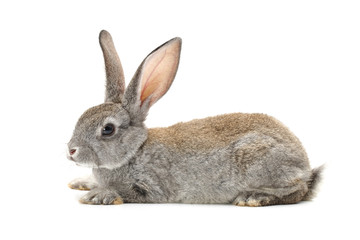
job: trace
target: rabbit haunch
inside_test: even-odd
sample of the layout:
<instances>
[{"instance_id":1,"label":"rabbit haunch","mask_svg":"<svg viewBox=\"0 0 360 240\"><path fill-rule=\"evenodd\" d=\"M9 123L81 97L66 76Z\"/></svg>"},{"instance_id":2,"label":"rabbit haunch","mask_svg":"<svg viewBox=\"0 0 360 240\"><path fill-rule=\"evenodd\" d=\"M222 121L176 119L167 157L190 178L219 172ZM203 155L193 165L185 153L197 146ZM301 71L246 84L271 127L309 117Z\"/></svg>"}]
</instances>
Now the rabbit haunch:
<instances>
[{"instance_id":1,"label":"rabbit haunch","mask_svg":"<svg viewBox=\"0 0 360 240\"><path fill-rule=\"evenodd\" d=\"M118 204L126 202L147 203L164 203L168 202L187 203L230 203L240 206L260 206L295 203L313 198L323 168L311 169L306 153L299 140L280 121L264 114L252 114L234 113L194 120L164 128L147 129L144 122L150 108L155 103L167 92L175 77L180 59L181 38L174 38L155 49L143 60L126 89L122 67L110 34L102 30L99 38L105 61L106 79L105 103L91 108L80 117L68 146L68 158L77 164L93 168L93 177L86 179L76 179L69 184L70 189L91 190L81 198L80 202L88 204Z\"/></svg>"}]
</instances>

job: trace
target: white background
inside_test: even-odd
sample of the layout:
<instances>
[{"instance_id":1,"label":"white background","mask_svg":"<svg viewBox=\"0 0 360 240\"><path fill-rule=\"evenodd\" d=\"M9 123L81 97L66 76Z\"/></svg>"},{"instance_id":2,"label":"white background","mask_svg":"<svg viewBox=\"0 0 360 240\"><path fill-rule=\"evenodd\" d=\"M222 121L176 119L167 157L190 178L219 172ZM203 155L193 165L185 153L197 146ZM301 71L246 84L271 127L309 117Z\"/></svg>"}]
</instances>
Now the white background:
<instances>
[{"instance_id":1,"label":"white background","mask_svg":"<svg viewBox=\"0 0 360 240\"><path fill-rule=\"evenodd\" d=\"M1 1L0 6L0 94L1 113L0 200L1 239L267 239L306 239L323 238L359 239L358 220L359 210L359 126L360 34L360 9L358 1L224 1L64 1ZM320 193L314 201L295 205L260 208L237 207L228 205L130 204L118 206L91 206L79 204L77 200L84 193L68 189L66 184L73 178L87 174L90 170L78 168L65 158L65 148L77 119L86 109L103 101L105 76L102 55L98 42L98 34L103 28L111 32L123 65L128 82L144 57L157 46L175 36L183 37L183 49L178 74L169 92L151 109L147 122L149 127L170 125L179 121L232 112L263 112L274 116L287 125L303 141L313 167L326 163L327 169Z\"/></svg>"}]
</instances>

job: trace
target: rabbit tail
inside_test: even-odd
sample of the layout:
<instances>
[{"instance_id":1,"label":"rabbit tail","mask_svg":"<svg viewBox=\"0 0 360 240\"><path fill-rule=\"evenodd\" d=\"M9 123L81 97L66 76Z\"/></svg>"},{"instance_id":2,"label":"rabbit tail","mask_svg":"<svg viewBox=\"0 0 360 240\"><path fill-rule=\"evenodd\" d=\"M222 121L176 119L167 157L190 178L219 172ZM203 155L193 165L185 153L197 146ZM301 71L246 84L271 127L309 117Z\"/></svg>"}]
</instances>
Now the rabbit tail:
<instances>
[{"instance_id":1,"label":"rabbit tail","mask_svg":"<svg viewBox=\"0 0 360 240\"><path fill-rule=\"evenodd\" d=\"M307 182L308 187L308 191L305 195L303 199L305 201L306 201L310 200L316 196L317 191L319 183L321 182L323 170L324 170L324 165L321 166L313 169L312 168L312 173L310 178Z\"/></svg>"}]
</instances>

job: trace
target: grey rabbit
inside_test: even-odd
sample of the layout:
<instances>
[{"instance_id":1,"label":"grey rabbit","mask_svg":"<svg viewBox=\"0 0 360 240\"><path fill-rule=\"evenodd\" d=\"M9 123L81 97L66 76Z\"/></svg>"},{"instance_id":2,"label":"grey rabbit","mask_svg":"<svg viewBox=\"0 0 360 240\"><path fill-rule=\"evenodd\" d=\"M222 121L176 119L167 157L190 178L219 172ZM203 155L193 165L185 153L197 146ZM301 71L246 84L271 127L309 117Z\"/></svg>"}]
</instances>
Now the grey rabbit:
<instances>
[{"instance_id":1,"label":"grey rabbit","mask_svg":"<svg viewBox=\"0 0 360 240\"><path fill-rule=\"evenodd\" d=\"M178 123L166 128L147 128L144 124L149 108L167 92L175 77L178 67L182 42L181 38L174 38L163 44L150 53L143 61L126 89L122 67L110 34L104 30L100 32L99 39L105 61L106 75L106 90L105 103L88 109L79 119L69 143L67 157L78 165L92 168L92 176L88 178L76 179L69 183L69 188L90 191L80 199L80 203L91 204L154 203L233 204L239 206L263 206L279 204L292 204L313 198L323 167L311 169L306 152L297 137L279 121L265 114L255 114L235 113Z\"/></svg>"}]
</instances>

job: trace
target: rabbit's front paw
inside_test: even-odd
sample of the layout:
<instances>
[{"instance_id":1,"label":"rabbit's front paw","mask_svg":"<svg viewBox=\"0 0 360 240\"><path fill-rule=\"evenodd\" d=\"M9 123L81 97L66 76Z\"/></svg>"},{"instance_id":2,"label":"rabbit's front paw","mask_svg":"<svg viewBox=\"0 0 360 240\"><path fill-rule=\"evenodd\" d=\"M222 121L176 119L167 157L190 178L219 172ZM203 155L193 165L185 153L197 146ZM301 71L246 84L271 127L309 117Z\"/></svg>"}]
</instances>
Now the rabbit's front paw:
<instances>
[{"instance_id":1,"label":"rabbit's front paw","mask_svg":"<svg viewBox=\"0 0 360 240\"><path fill-rule=\"evenodd\" d=\"M123 202L122 198L119 196L115 190L102 188L95 188L85 195L80 199L80 203L86 204L103 205L113 205L122 204Z\"/></svg>"},{"instance_id":2,"label":"rabbit's front paw","mask_svg":"<svg viewBox=\"0 0 360 240\"><path fill-rule=\"evenodd\" d=\"M71 181L68 185L69 188L77 190L85 190L87 191L93 189L97 187L97 183L95 181L92 177L87 177L85 178L77 178Z\"/></svg>"}]
</instances>

